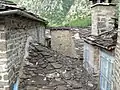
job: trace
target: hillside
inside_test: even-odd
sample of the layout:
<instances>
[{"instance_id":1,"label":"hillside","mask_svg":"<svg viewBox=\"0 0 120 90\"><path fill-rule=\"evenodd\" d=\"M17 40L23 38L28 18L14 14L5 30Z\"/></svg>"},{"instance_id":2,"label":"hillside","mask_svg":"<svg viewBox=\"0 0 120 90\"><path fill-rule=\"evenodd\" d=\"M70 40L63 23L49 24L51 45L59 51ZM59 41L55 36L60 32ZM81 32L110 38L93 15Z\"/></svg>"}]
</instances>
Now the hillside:
<instances>
[{"instance_id":1,"label":"hillside","mask_svg":"<svg viewBox=\"0 0 120 90\"><path fill-rule=\"evenodd\" d=\"M90 25L89 20L90 22L90 16L89 18L90 12L90 5L88 0L11 0L17 2L19 6L22 6L27 8L27 10L32 12L46 19L50 22L49 25L56 26L84 26ZM86 20L89 22L84 23L80 20L86 21ZM71 24L71 23L75 23L76 24ZM82 25L80 24L83 23ZM84 24L86 25L83 25Z\"/></svg>"}]
</instances>

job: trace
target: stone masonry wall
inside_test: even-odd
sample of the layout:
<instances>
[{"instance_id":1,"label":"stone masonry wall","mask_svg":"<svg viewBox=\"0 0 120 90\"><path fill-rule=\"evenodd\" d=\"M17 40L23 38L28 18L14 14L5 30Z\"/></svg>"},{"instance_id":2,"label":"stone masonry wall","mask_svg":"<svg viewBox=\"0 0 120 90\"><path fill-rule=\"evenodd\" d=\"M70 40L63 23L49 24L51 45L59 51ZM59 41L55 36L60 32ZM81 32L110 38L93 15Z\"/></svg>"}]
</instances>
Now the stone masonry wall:
<instances>
[{"instance_id":1,"label":"stone masonry wall","mask_svg":"<svg viewBox=\"0 0 120 90\"><path fill-rule=\"evenodd\" d=\"M118 28L118 32L117 43L115 51L115 59L113 67L113 74L114 82L113 89L116 90L120 90L120 11L119 13L119 17ZM119 7L119 11L120 9L120 1L118 5Z\"/></svg>"},{"instance_id":2,"label":"stone masonry wall","mask_svg":"<svg viewBox=\"0 0 120 90\"><path fill-rule=\"evenodd\" d=\"M76 52L78 58L82 60L83 60L83 52L84 40L80 37L79 32L80 31L74 30L70 31L72 32L72 39L73 39L75 44L75 48L74 48Z\"/></svg>"},{"instance_id":3,"label":"stone masonry wall","mask_svg":"<svg viewBox=\"0 0 120 90\"><path fill-rule=\"evenodd\" d=\"M84 43L84 59L83 63L85 64L83 64L87 71L91 74L94 72L93 62L94 60L94 47L91 45L85 42Z\"/></svg>"},{"instance_id":4,"label":"stone masonry wall","mask_svg":"<svg viewBox=\"0 0 120 90\"><path fill-rule=\"evenodd\" d=\"M29 20L25 18L17 16L6 16L3 21L4 22L3 26L1 23L0 25L1 29L5 29L3 33L2 30L0 32L1 39L5 39L4 40L0 40L2 46L0 48L4 50L0 55L1 58L3 54L4 55L0 63L2 63L2 65L0 67L1 72L0 75L0 90L11 90L9 86L11 85L12 88L12 84L15 83L19 73L20 68L25 56L25 51L26 43L27 39L31 37L33 40L38 41L44 44L44 24L34 21ZM39 36L38 34L39 31ZM6 87L7 89L4 88Z\"/></svg>"},{"instance_id":5,"label":"stone masonry wall","mask_svg":"<svg viewBox=\"0 0 120 90\"><path fill-rule=\"evenodd\" d=\"M0 17L0 90L4 90L2 89L6 87L3 87L8 85L8 79L6 77L8 74L6 68L5 70L7 61L6 52L6 46L5 33L5 29L4 22L5 24L4 19L5 21L4 17Z\"/></svg>"},{"instance_id":6,"label":"stone masonry wall","mask_svg":"<svg viewBox=\"0 0 120 90\"><path fill-rule=\"evenodd\" d=\"M99 51L100 51L99 47L95 46L94 47L94 73L98 75L99 75L100 67L100 58L99 60L100 55Z\"/></svg>"},{"instance_id":7,"label":"stone masonry wall","mask_svg":"<svg viewBox=\"0 0 120 90\"><path fill-rule=\"evenodd\" d=\"M93 74L93 73L98 75L99 73L99 68L100 70L99 65L99 48L97 46L93 46L85 42L84 45L84 59L83 63L84 61L84 66L89 73L92 74Z\"/></svg>"},{"instance_id":8,"label":"stone masonry wall","mask_svg":"<svg viewBox=\"0 0 120 90\"><path fill-rule=\"evenodd\" d=\"M88 36L88 34L89 36L91 32L91 28L89 27L85 28L73 28L73 30L71 30L72 34L72 38L74 42L75 46L75 50L77 54L78 59L83 60L83 52L84 46L84 42L83 38Z\"/></svg>"},{"instance_id":9,"label":"stone masonry wall","mask_svg":"<svg viewBox=\"0 0 120 90\"><path fill-rule=\"evenodd\" d=\"M72 38L72 33L68 30L52 30L51 33L51 48L56 51L57 51L62 54L67 55L65 56L77 57L76 51L75 50L75 46L74 42Z\"/></svg>"},{"instance_id":10,"label":"stone masonry wall","mask_svg":"<svg viewBox=\"0 0 120 90\"><path fill-rule=\"evenodd\" d=\"M102 4L103 3L99 4L97 6L97 4L93 6L91 10L92 16L92 35L96 35L101 34L101 33L109 30L113 30L114 24L114 20L111 18L115 16L115 9L116 9L114 4L112 5L113 4L108 5L110 4L104 4L106 3Z\"/></svg>"}]
</instances>

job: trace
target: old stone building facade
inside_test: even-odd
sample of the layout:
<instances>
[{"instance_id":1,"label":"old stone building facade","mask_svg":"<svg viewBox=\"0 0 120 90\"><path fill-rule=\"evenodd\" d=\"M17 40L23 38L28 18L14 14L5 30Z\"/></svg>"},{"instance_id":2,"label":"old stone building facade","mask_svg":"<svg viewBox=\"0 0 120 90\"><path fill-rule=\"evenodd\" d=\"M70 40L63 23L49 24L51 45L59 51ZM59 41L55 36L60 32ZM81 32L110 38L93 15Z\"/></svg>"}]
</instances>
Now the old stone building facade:
<instances>
[{"instance_id":1,"label":"old stone building facade","mask_svg":"<svg viewBox=\"0 0 120 90\"><path fill-rule=\"evenodd\" d=\"M29 13L23 9L19 8L14 4L9 4L5 2L1 2L2 6L0 9L1 10L0 13L0 90L13 90L13 87L14 89L16 84L17 85L19 80L19 74L21 73L20 70L24 61L22 61L26 58L28 49L26 48L29 46L29 42L32 41L37 41L43 44L44 44L45 40L45 36L44 35L45 29L47 22L44 20L38 17L31 13ZM17 87L19 86L16 86Z\"/></svg>"},{"instance_id":2,"label":"old stone building facade","mask_svg":"<svg viewBox=\"0 0 120 90\"><path fill-rule=\"evenodd\" d=\"M92 23L91 36L87 37L87 38L85 37L84 51L87 51L85 52L84 53L84 64L86 68L89 72L98 74L99 75L100 64L99 57L99 48L97 47L92 43L90 42L93 41L96 39L94 37L104 33L107 32L108 32L114 29L115 27L114 22L115 24L115 20L111 18L115 17L116 9L116 4L110 3L108 2L110 1L105 0L107 1L103 0L105 1L103 3L102 0L92 0L93 5L91 7L92 19ZM86 59L86 57L88 57L89 55L89 58ZM89 61L86 60L88 59ZM87 56L85 56L86 54Z\"/></svg>"},{"instance_id":3,"label":"old stone building facade","mask_svg":"<svg viewBox=\"0 0 120 90\"><path fill-rule=\"evenodd\" d=\"M98 76L98 82L100 86L100 90L108 90L112 89L113 85L113 63L115 59L114 57L115 53L115 49L117 40L117 31L115 30L111 30L113 31L106 32L97 36L94 36L92 35L85 38L85 42L84 55L84 62L88 62L84 64L84 65L88 72L93 74L93 76ZM95 75L96 74L98 75Z\"/></svg>"},{"instance_id":4,"label":"old stone building facade","mask_svg":"<svg viewBox=\"0 0 120 90\"><path fill-rule=\"evenodd\" d=\"M113 72L114 82L113 89L116 90L120 90L120 17L118 17L118 28L118 32L117 43L115 51L115 58L114 67L112 68L114 68ZM119 11L120 9L120 1L118 0L118 8L119 6L118 10ZM119 14L118 16L120 15L120 13L120 12L118 12Z\"/></svg>"},{"instance_id":5,"label":"old stone building facade","mask_svg":"<svg viewBox=\"0 0 120 90\"><path fill-rule=\"evenodd\" d=\"M113 66L114 58L115 53L114 50L116 46L117 35L115 21L113 18L116 16L116 1L112 0L92 0L93 5L92 5L91 9L92 15L92 31L91 35L90 35L83 40L85 40L84 49L84 66L90 74L93 74L93 76L99 76L98 79L99 79L98 82L100 86L99 89L102 90L115 90L117 89L113 89L113 75L112 71L114 70Z\"/></svg>"}]
</instances>

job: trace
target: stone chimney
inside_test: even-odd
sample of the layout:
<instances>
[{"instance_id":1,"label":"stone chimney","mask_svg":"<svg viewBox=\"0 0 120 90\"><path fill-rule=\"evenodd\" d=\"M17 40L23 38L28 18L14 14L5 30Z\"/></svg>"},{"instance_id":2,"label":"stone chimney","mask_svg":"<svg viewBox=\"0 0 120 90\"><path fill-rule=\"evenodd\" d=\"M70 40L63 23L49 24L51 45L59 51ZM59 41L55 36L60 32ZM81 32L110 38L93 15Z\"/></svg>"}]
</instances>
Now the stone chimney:
<instances>
[{"instance_id":1,"label":"stone chimney","mask_svg":"<svg viewBox=\"0 0 120 90\"><path fill-rule=\"evenodd\" d=\"M92 35L96 35L96 36L106 31L108 31L113 30L114 26L114 20L111 18L115 17L116 5L117 4L111 3L113 1L109 0L94 0L92 1L91 1L93 5L91 6L92 20Z\"/></svg>"}]
</instances>

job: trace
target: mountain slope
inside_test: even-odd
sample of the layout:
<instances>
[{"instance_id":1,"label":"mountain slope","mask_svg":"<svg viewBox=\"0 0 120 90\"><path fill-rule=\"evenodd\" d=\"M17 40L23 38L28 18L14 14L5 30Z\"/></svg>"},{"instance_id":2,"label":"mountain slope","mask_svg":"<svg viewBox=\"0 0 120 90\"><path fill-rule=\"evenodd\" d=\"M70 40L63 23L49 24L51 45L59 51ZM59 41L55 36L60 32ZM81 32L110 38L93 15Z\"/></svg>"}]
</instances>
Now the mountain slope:
<instances>
[{"instance_id":1,"label":"mountain slope","mask_svg":"<svg viewBox=\"0 0 120 90\"><path fill-rule=\"evenodd\" d=\"M18 0L18 3L19 5L27 8L27 10L39 15L44 18L48 20L50 23L50 25L54 26L58 26L65 25L70 22L77 19L78 18L82 18L83 20L83 18L88 16L90 14L90 10L89 1L87 0Z\"/></svg>"}]
</instances>

